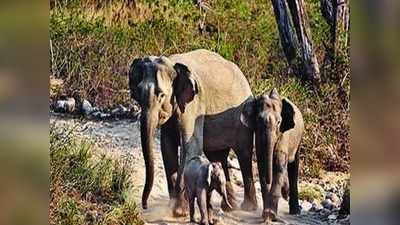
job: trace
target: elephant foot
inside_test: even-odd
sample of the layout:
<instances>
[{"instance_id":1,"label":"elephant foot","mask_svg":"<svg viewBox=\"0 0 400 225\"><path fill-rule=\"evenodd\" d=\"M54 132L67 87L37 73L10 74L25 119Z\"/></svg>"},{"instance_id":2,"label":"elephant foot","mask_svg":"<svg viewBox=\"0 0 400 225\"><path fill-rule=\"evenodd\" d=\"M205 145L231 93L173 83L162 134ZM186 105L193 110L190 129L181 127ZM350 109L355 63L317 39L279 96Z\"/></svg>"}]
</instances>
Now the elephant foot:
<instances>
[{"instance_id":1,"label":"elephant foot","mask_svg":"<svg viewBox=\"0 0 400 225\"><path fill-rule=\"evenodd\" d=\"M202 221L201 220L199 224L202 225L209 225L208 221L206 220Z\"/></svg>"},{"instance_id":2,"label":"elephant foot","mask_svg":"<svg viewBox=\"0 0 400 225\"><path fill-rule=\"evenodd\" d=\"M175 201L173 208L172 213L174 217L184 217L188 215L188 210L189 212L188 206L188 202L184 200L178 201L179 200Z\"/></svg>"},{"instance_id":3,"label":"elephant foot","mask_svg":"<svg viewBox=\"0 0 400 225\"><path fill-rule=\"evenodd\" d=\"M242 202L241 207L241 209L245 211L253 211L257 210L258 207L257 202L256 200L250 201L252 200L246 199Z\"/></svg>"},{"instance_id":4,"label":"elephant foot","mask_svg":"<svg viewBox=\"0 0 400 225\"><path fill-rule=\"evenodd\" d=\"M292 207L291 205L289 208L289 214L293 215L297 215L301 214L301 207L299 205Z\"/></svg>"},{"instance_id":5,"label":"elephant foot","mask_svg":"<svg viewBox=\"0 0 400 225\"><path fill-rule=\"evenodd\" d=\"M271 209L264 209L262 215L263 218L267 223L274 222L278 219L277 218L276 213Z\"/></svg>"},{"instance_id":6,"label":"elephant foot","mask_svg":"<svg viewBox=\"0 0 400 225\"><path fill-rule=\"evenodd\" d=\"M176 217L184 217L188 215L188 211L185 207L181 206L176 206L175 208L174 206L173 212L173 216Z\"/></svg>"}]
</instances>

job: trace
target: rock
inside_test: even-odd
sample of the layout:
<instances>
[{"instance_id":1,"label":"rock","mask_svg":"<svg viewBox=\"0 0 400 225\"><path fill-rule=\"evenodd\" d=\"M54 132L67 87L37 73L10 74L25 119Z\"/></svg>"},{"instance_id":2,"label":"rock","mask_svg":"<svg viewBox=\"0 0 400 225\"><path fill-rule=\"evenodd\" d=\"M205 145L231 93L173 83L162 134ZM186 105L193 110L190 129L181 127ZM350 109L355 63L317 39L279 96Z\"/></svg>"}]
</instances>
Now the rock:
<instances>
[{"instance_id":1,"label":"rock","mask_svg":"<svg viewBox=\"0 0 400 225\"><path fill-rule=\"evenodd\" d=\"M114 117L123 117L127 115L128 115L129 111L127 108L121 105L119 105L119 106L111 111L111 115Z\"/></svg>"},{"instance_id":2,"label":"rock","mask_svg":"<svg viewBox=\"0 0 400 225\"><path fill-rule=\"evenodd\" d=\"M332 192L328 192L326 195L326 199L327 199L331 200L333 204L338 205L340 201L339 197L334 193Z\"/></svg>"},{"instance_id":3,"label":"rock","mask_svg":"<svg viewBox=\"0 0 400 225\"><path fill-rule=\"evenodd\" d=\"M325 208L322 208L319 212L320 215L325 217L327 215L331 214L331 211Z\"/></svg>"},{"instance_id":4,"label":"rock","mask_svg":"<svg viewBox=\"0 0 400 225\"><path fill-rule=\"evenodd\" d=\"M350 213L350 190L349 185L347 185L342 199L342 204L341 202L339 214L340 215L343 217L343 216L351 214Z\"/></svg>"},{"instance_id":5,"label":"rock","mask_svg":"<svg viewBox=\"0 0 400 225\"><path fill-rule=\"evenodd\" d=\"M330 199L325 199L325 200L321 202L321 205L326 209L331 210L335 208L336 207L332 202Z\"/></svg>"},{"instance_id":6,"label":"rock","mask_svg":"<svg viewBox=\"0 0 400 225\"><path fill-rule=\"evenodd\" d=\"M108 113L104 113L100 111L94 111L90 114L92 119L94 118L99 119L106 119L111 117L111 114Z\"/></svg>"},{"instance_id":7,"label":"rock","mask_svg":"<svg viewBox=\"0 0 400 225\"><path fill-rule=\"evenodd\" d=\"M86 115L87 115L91 114L94 110L94 109L91 104L88 100L84 99L82 103L82 112Z\"/></svg>"},{"instance_id":8,"label":"rock","mask_svg":"<svg viewBox=\"0 0 400 225\"><path fill-rule=\"evenodd\" d=\"M76 102L74 98L68 98L65 100L59 100L56 102L54 110L55 112L70 113L76 110L75 109Z\"/></svg>"},{"instance_id":9,"label":"rock","mask_svg":"<svg viewBox=\"0 0 400 225\"><path fill-rule=\"evenodd\" d=\"M309 211L313 206L313 204L307 201L302 201L300 205L303 211Z\"/></svg>"},{"instance_id":10,"label":"rock","mask_svg":"<svg viewBox=\"0 0 400 225\"><path fill-rule=\"evenodd\" d=\"M337 215L333 214L332 214L328 216L328 219L331 220L336 220L337 219Z\"/></svg>"},{"instance_id":11,"label":"rock","mask_svg":"<svg viewBox=\"0 0 400 225\"><path fill-rule=\"evenodd\" d=\"M313 201L312 204L312 209L311 207L310 211L317 212L321 210L322 208L323 210L323 206L317 201Z\"/></svg>"},{"instance_id":12,"label":"rock","mask_svg":"<svg viewBox=\"0 0 400 225\"><path fill-rule=\"evenodd\" d=\"M95 118L100 118L100 115L103 114L99 111L95 111L90 115Z\"/></svg>"},{"instance_id":13,"label":"rock","mask_svg":"<svg viewBox=\"0 0 400 225\"><path fill-rule=\"evenodd\" d=\"M100 119L105 119L111 117L111 114L107 113L100 113L99 117L100 115Z\"/></svg>"}]
</instances>

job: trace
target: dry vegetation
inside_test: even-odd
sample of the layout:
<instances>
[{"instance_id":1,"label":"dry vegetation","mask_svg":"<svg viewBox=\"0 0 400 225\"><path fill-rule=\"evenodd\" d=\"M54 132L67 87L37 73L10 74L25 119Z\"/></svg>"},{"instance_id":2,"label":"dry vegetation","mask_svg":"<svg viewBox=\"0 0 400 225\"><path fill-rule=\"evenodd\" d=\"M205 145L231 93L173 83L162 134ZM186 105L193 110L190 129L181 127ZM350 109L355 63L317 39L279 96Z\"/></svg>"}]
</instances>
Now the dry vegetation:
<instances>
[{"instance_id":1,"label":"dry vegetation","mask_svg":"<svg viewBox=\"0 0 400 225\"><path fill-rule=\"evenodd\" d=\"M58 130L51 126L50 133L50 207L49 224L102 224L106 225L117 224L145 224L137 211L135 203L129 197L129 192L131 189L126 165L109 157L103 155L96 157L92 152L91 144L76 139L69 130Z\"/></svg>"},{"instance_id":2,"label":"dry vegetation","mask_svg":"<svg viewBox=\"0 0 400 225\"><path fill-rule=\"evenodd\" d=\"M57 91L52 90L51 101L62 95L79 96L89 100L97 106L105 108L121 104L129 106L132 102L129 97L127 82L127 67L135 57L146 55L167 55L184 52L199 48L205 48L215 51L238 64L250 82L254 94L260 94L274 87L297 104L304 114L306 125L306 132L302 145L302 171L304 176L317 177L321 169L332 171L349 171L350 154L349 137L349 102L350 82L348 49L343 49L338 55L336 63L332 64L325 60L325 46L329 41L329 29L320 12L318 0L306 0L307 12L310 19L312 34L322 73L322 84L317 88L295 77L288 69L280 44L272 8L270 0L247 1L243 0L209 0L212 11L207 14L205 28L200 32L199 25L202 17L198 8L189 0L172 0L168 1L150 0L137 1L131 0L110 1L106 0L70 0L66 1L52 0L50 15L51 64L50 72L52 76L63 80L63 85ZM67 200L59 204L70 205Z\"/></svg>"}]
</instances>

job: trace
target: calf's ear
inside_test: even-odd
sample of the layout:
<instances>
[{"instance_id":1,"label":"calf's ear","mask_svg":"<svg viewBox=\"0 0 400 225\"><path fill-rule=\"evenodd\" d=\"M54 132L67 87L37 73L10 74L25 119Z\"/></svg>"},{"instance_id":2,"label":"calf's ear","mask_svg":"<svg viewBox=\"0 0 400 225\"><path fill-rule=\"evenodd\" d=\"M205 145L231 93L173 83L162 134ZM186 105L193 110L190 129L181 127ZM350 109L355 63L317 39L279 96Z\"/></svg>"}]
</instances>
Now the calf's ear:
<instances>
[{"instance_id":1,"label":"calf's ear","mask_svg":"<svg viewBox=\"0 0 400 225\"><path fill-rule=\"evenodd\" d=\"M281 113L282 121L280 126L280 130L282 133L290 129L294 128L295 124L294 120L295 112L293 107L291 103L284 98L283 100L282 98L282 109Z\"/></svg>"}]
</instances>

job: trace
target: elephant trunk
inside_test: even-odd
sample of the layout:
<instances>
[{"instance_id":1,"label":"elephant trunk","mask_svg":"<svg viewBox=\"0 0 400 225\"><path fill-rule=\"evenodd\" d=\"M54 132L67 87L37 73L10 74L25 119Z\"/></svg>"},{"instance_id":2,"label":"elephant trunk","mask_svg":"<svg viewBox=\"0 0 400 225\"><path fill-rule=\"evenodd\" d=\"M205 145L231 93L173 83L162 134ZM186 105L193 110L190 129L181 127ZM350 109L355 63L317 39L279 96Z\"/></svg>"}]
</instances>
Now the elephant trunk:
<instances>
[{"instance_id":1,"label":"elephant trunk","mask_svg":"<svg viewBox=\"0 0 400 225\"><path fill-rule=\"evenodd\" d=\"M156 124L157 124L153 116L152 117L148 111L142 111L140 120L141 122L140 130L141 136L141 143L144 161L145 161L146 172L145 185L143 190L142 199L142 205L143 209L147 209L147 201L153 185L154 179L154 160L153 152Z\"/></svg>"},{"instance_id":2,"label":"elephant trunk","mask_svg":"<svg viewBox=\"0 0 400 225\"><path fill-rule=\"evenodd\" d=\"M274 145L272 142L270 134L268 134L267 137L267 150L266 155L267 167L266 180L268 193L270 191L272 184L272 180L273 174L272 176L273 170L273 159Z\"/></svg>"},{"instance_id":3,"label":"elephant trunk","mask_svg":"<svg viewBox=\"0 0 400 225\"><path fill-rule=\"evenodd\" d=\"M221 194L223 198L223 201L224 199L226 205L231 209L233 209L233 208L228 199L227 191L226 189L226 185L223 185L221 192L222 192Z\"/></svg>"}]
</instances>

